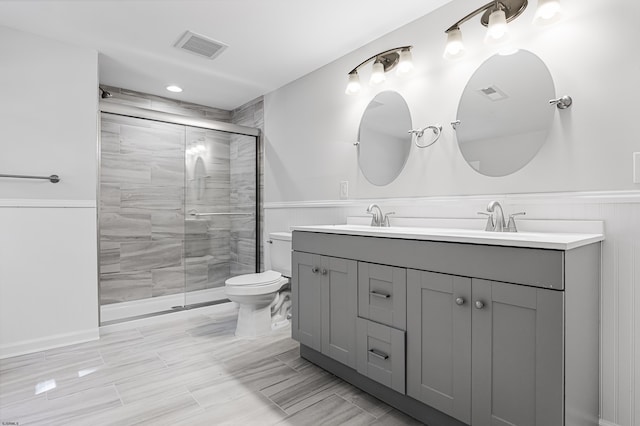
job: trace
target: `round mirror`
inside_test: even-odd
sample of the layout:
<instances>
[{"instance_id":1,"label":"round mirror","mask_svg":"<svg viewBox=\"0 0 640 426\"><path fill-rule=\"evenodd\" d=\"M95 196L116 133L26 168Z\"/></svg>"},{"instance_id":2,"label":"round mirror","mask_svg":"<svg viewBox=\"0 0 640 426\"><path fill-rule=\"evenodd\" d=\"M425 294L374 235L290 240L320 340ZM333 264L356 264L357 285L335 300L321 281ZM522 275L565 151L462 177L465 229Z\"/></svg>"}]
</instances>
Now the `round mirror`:
<instances>
[{"instance_id":1,"label":"round mirror","mask_svg":"<svg viewBox=\"0 0 640 426\"><path fill-rule=\"evenodd\" d=\"M411 121L409 109L404 99L400 94L390 91L386 91L379 94L369 103L361 119L358 136L358 161L360 169L368 181L375 185L380 186L389 184L399 175L407 160L411 147L411 136L408 132L411 128Z\"/></svg>"},{"instance_id":2,"label":"round mirror","mask_svg":"<svg viewBox=\"0 0 640 426\"><path fill-rule=\"evenodd\" d=\"M522 168L533 159L546 140L554 115L555 107L549 104L549 100L555 98L555 91L551 74L541 59L529 51L521 50L509 55L494 55L484 62L474 73L467 84L460 100L457 114L456 135L461 152L468 164L483 175L496 177L508 175Z\"/></svg>"}]
</instances>

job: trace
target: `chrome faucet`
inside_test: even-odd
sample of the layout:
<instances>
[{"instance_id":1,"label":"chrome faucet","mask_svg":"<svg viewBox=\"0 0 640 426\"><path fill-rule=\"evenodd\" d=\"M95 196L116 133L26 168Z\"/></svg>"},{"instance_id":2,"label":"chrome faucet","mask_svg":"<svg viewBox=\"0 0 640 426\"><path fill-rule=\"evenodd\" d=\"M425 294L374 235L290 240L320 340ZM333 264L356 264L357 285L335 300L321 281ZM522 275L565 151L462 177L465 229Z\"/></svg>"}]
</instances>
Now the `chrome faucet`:
<instances>
[{"instance_id":1,"label":"chrome faucet","mask_svg":"<svg viewBox=\"0 0 640 426\"><path fill-rule=\"evenodd\" d=\"M373 203L368 206L366 213L370 214L372 215L371 226L375 226L379 227L383 226L384 221L384 217L381 209L377 204Z\"/></svg>"},{"instance_id":2,"label":"chrome faucet","mask_svg":"<svg viewBox=\"0 0 640 426\"><path fill-rule=\"evenodd\" d=\"M487 207L487 212L491 213L490 219L492 219L493 227L492 231L499 232L503 232L506 227L505 219L504 218L504 213L501 204L497 201L491 201Z\"/></svg>"},{"instance_id":3,"label":"chrome faucet","mask_svg":"<svg viewBox=\"0 0 640 426\"><path fill-rule=\"evenodd\" d=\"M395 212L389 212L384 215L381 209L377 204L373 203L367 207L366 213L371 214L372 216L371 226L382 227L390 227L390 221L389 216L395 214Z\"/></svg>"},{"instance_id":4,"label":"chrome faucet","mask_svg":"<svg viewBox=\"0 0 640 426\"><path fill-rule=\"evenodd\" d=\"M510 214L509 217L508 224L506 223L502 207L498 201L491 201L486 208L487 212L478 212L478 214L488 216L485 231L506 232L518 232L516 226L515 217L521 215L525 215L525 212L521 212Z\"/></svg>"}]
</instances>

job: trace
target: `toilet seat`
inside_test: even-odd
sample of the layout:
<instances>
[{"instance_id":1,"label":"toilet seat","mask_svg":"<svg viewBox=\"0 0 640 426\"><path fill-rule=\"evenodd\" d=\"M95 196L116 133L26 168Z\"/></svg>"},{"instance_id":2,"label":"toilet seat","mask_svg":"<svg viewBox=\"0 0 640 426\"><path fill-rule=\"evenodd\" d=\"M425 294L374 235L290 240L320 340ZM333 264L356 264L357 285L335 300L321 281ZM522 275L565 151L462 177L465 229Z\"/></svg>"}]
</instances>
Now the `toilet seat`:
<instances>
[{"instance_id":1,"label":"toilet seat","mask_svg":"<svg viewBox=\"0 0 640 426\"><path fill-rule=\"evenodd\" d=\"M227 294L238 295L256 295L272 293L278 291L282 286L288 282L288 279L275 271L270 270L261 273L247 274L241 275L227 279L225 282Z\"/></svg>"}]
</instances>

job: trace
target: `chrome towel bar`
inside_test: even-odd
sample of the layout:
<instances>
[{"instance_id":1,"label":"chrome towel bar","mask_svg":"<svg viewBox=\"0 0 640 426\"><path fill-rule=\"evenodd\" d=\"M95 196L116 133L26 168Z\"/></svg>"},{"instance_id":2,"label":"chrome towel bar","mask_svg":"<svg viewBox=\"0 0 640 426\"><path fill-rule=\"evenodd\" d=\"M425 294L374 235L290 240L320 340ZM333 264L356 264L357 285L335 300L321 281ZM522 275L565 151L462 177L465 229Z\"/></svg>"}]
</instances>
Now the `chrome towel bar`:
<instances>
[{"instance_id":1,"label":"chrome towel bar","mask_svg":"<svg viewBox=\"0 0 640 426\"><path fill-rule=\"evenodd\" d=\"M22 175L4 174L0 174L0 178L9 178L30 179L35 179L48 180L52 183L58 183L60 180L59 176L54 174L49 176L42 176Z\"/></svg>"},{"instance_id":2,"label":"chrome towel bar","mask_svg":"<svg viewBox=\"0 0 640 426\"><path fill-rule=\"evenodd\" d=\"M225 212L205 213L200 213L195 210L192 210L187 213L191 216L199 217L203 216L207 216L228 215L254 215L254 213L250 213L230 212Z\"/></svg>"}]
</instances>

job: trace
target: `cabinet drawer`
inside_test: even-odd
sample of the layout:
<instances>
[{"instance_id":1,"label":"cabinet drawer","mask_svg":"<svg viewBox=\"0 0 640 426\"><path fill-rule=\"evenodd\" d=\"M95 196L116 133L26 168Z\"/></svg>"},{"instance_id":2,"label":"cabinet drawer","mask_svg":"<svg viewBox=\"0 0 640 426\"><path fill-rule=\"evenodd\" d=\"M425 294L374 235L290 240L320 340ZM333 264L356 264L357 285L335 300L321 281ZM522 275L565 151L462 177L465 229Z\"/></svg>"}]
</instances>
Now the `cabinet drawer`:
<instances>
[{"instance_id":1,"label":"cabinet drawer","mask_svg":"<svg viewBox=\"0 0 640 426\"><path fill-rule=\"evenodd\" d=\"M400 393L405 395L405 332L361 318L356 319L356 330L357 338L356 345L357 371L362 374Z\"/></svg>"},{"instance_id":2,"label":"cabinet drawer","mask_svg":"<svg viewBox=\"0 0 640 426\"><path fill-rule=\"evenodd\" d=\"M406 270L403 268L360 262L358 262L358 316L406 331Z\"/></svg>"}]
</instances>

